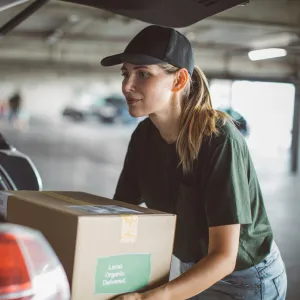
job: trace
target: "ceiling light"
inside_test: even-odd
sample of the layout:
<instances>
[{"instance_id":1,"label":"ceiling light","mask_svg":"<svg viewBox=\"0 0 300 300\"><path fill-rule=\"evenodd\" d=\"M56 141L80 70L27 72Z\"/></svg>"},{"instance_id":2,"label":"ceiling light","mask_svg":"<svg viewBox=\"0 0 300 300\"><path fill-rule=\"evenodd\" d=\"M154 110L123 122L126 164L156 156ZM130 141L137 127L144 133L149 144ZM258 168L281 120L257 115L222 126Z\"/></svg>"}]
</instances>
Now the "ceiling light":
<instances>
[{"instance_id":1,"label":"ceiling light","mask_svg":"<svg viewBox=\"0 0 300 300\"><path fill-rule=\"evenodd\" d=\"M287 51L285 49L275 48L267 48L269 49L265 49L250 51L248 54L249 58L253 61L269 59L281 57L283 57L287 55Z\"/></svg>"}]
</instances>

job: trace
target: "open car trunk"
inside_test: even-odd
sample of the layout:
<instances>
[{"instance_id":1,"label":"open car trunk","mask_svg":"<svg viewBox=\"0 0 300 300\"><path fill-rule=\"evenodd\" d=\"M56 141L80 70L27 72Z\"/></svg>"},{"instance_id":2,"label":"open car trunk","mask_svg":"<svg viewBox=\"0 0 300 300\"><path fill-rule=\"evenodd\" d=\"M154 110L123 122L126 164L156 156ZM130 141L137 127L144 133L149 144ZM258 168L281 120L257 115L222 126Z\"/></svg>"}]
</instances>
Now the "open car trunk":
<instances>
[{"instance_id":1,"label":"open car trunk","mask_svg":"<svg viewBox=\"0 0 300 300\"><path fill-rule=\"evenodd\" d=\"M211 16L241 4L249 2L249 0L126 0L60 0L63 2L68 2L92 7L105 10L116 14L131 18L136 19L152 24L177 28L189 26ZM44 5L51 0L37 0L33 1L25 0L2 0L0 3L0 11L24 3L28 2L29 4L26 8L21 11L5 24L0 27L0 38L8 33L29 17Z\"/></svg>"},{"instance_id":2,"label":"open car trunk","mask_svg":"<svg viewBox=\"0 0 300 300\"><path fill-rule=\"evenodd\" d=\"M201 20L243 3L248 2L245 0L126 0L63 0L63 2L68 2L86 5L106 10L118 14L150 23L170 27L185 27L194 24Z\"/></svg>"}]
</instances>

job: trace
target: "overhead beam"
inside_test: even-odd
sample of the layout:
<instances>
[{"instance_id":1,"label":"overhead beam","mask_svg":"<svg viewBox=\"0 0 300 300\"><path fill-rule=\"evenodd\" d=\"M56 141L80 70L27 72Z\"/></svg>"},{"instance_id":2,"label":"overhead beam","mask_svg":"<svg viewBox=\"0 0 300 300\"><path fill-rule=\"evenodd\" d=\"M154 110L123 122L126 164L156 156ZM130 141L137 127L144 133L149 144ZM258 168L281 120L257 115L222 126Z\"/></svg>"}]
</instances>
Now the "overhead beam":
<instances>
[{"instance_id":1,"label":"overhead beam","mask_svg":"<svg viewBox=\"0 0 300 300\"><path fill-rule=\"evenodd\" d=\"M55 44L56 44L62 40L67 33L68 32L74 28L75 26L79 21L79 17L76 15L71 15L66 18L65 22L56 28L47 36L46 41L47 44L52 46Z\"/></svg>"},{"instance_id":2,"label":"overhead beam","mask_svg":"<svg viewBox=\"0 0 300 300\"><path fill-rule=\"evenodd\" d=\"M99 65L101 58L111 54L113 52L123 51L123 45L115 45L114 49L104 46L108 43L90 43L72 40L70 44L66 41L58 45L53 49L45 44L42 39L20 38L14 37L15 42L7 40L0 49L0 59L12 65L18 64L18 61L27 61L28 65L36 63L57 63L71 66L78 63L89 66L94 65ZM291 64L289 59L275 60L269 60L257 62L251 62L245 54L228 56L225 51L220 50L221 46L216 49L202 46L200 51L195 51L195 61L205 72L224 73L234 76L256 76L260 78L268 77L281 79L293 76L296 74L295 64Z\"/></svg>"},{"instance_id":3,"label":"overhead beam","mask_svg":"<svg viewBox=\"0 0 300 300\"><path fill-rule=\"evenodd\" d=\"M55 72L69 74L83 73L106 74L112 74L119 75L119 66L108 68L101 67L100 63L96 61L87 63L88 62L72 61L55 61L51 60L37 61L32 61L17 59L5 59L0 57L1 71L0 69L1 78L10 76L14 77L14 74L28 74L32 72L32 74L43 72ZM201 66L208 78L212 78L236 80L262 81L273 82L293 82L293 75L287 71L279 73L270 72L266 73L261 73L254 69L244 69L242 73L240 70L239 64L232 66L229 70L224 69L224 67L221 63L209 68L212 65L210 61L205 66L201 65Z\"/></svg>"},{"instance_id":4,"label":"overhead beam","mask_svg":"<svg viewBox=\"0 0 300 300\"><path fill-rule=\"evenodd\" d=\"M122 36L88 35L78 33L76 34L70 34L65 32L63 36L64 43L77 44L87 44L85 43L96 44L108 43L113 44L122 44L126 45L131 38L132 37L126 36ZM31 31L15 31L6 37L6 47L9 42L13 42L25 45L24 44L30 43L30 39L38 41L46 41L50 37L44 33ZM208 49L218 51L224 51L233 53L244 53L250 49L243 47L239 47L235 45L230 44L218 43L204 43L193 41L191 43L194 49Z\"/></svg>"},{"instance_id":5,"label":"overhead beam","mask_svg":"<svg viewBox=\"0 0 300 300\"><path fill-rule=\"evenodd\" d=\"M13 47L19 47L26 48L26 45L31 45L35 43L40 43L44 44L44 47L50 46L63 41L64 47L68 47L72 50L73 46L87 47L100 46L104 43L107 45L112 45L119 46L121 51L127 44L131 37L127 36L116 36L94 35L86 35L82 33L69 33L68 29L58 29L50 34L32 31L17 31L10 34L9 36L5 37L5 42L1 46L6 48ZM246 54L252 49L248 47L222 43L203 43L195 41L190 41L196 53L198 51L202 52L206 50L213 51L229 57ZM290 56L295 57L299 57L300 49L292 47L285 47L288 51Z\"/></svg>"},{"instance_id":6,"label":"overhead beam","mask_svg":"<svg viewBox=\"0 0 300 300\"><path fill-rule=\"evenodd\" d=\"M286 23L279 21L274 22L270 21L258 20L247 18L239 18L225 17L215 16L208 19L201 21L204 23L224 24L241 25L245 25L249 27L262 27L270 29L279 30L285 29L284 30L299 32L300 23L299 21L299 25L294 25L287 23Z\"/></svg>"}]
</instances>

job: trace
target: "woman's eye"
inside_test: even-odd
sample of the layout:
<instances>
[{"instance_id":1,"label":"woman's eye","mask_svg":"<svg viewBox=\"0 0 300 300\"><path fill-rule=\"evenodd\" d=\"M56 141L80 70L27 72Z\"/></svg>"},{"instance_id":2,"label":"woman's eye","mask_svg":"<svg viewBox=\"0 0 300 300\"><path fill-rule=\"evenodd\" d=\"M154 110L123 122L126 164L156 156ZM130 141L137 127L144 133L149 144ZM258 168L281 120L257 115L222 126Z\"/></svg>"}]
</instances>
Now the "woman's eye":
<instances>
[{"instance_id":1,"label":"woman's eye","mask_svg":"<svg viewBox=\"0 0 300 300\"><path fill-rule=\"evenodd\" d=\"M121 76L125 78L129 77L128 76L128 73L124 72L121 72Z\"/></svg>"},{"instance_id":2,"label":"woman's eye","mask_svg":"<svg viewBox=\"0 0 300 300\"><path fill-rule=\"evenodd\" d=\"M143 71L139 72L140 77L142 78L146 78L150 76L151 75L147 72L141 72Z\"/></svg>"}]
</instances>

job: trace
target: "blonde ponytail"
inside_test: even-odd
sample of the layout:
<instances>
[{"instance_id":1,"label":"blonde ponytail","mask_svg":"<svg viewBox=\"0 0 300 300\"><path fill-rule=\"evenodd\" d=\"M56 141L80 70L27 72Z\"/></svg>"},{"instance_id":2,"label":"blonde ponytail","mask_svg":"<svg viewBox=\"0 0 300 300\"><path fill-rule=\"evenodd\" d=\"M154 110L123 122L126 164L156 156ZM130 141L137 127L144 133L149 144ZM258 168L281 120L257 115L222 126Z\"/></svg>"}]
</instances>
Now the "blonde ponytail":
<instances>
[{"instance_id":1,"label":"blonde ponytail","mask_svg":"<svg viewBox=\"0 0 300 300\"><path fill-rule=\"evenodd\" d=\"M205 137L210 137L214 134L218 134L218 130L216 124L217 120L220 119L224 122L230 118L227 114L213 109L211 98L206 77L202 71L197 67L195 67L194 71L185 89L181 106L181 116L179 126L179 134L177 140L177 150L183 170L185 174L193 170L194 163L198 157L202 142ZM160 65L168 74L175 73L180 69L170 65Z\"/></svg>"}]
</instances>

